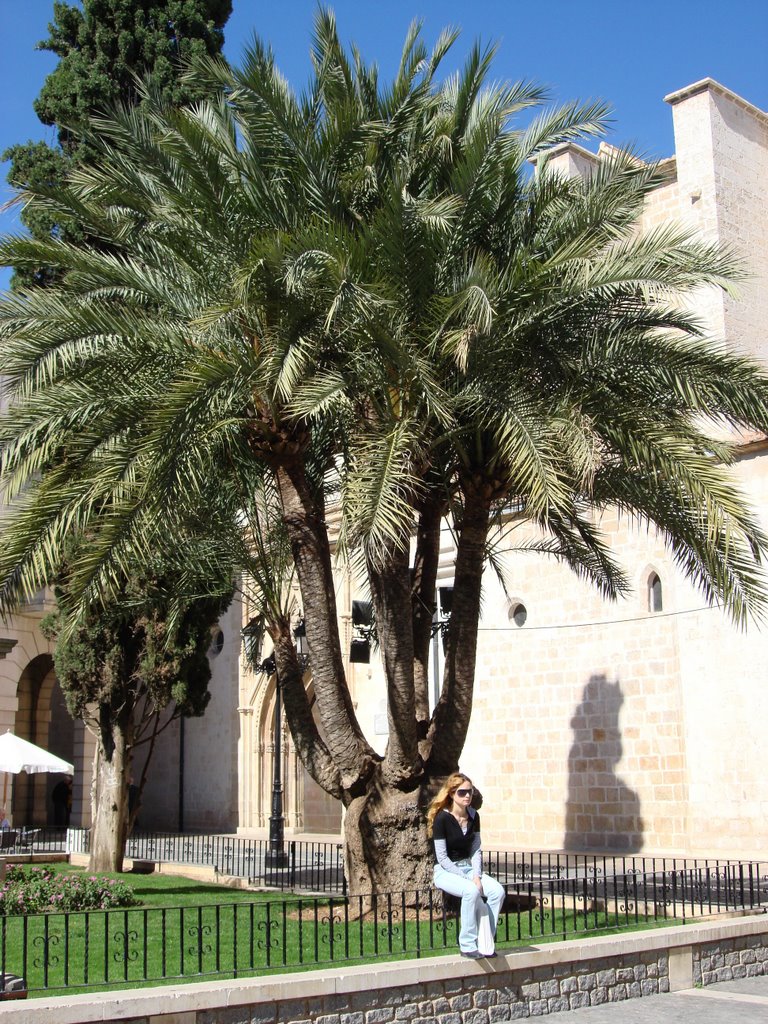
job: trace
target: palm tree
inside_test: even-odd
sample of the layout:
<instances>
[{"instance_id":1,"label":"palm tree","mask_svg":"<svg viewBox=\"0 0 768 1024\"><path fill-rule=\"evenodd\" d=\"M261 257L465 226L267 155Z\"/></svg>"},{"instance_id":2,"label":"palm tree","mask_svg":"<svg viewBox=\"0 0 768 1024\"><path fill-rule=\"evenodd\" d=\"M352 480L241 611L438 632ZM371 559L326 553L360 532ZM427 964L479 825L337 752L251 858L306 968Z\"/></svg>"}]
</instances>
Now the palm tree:
<instances>
[{"instance_id":1,"label":"palm tree","mask_svg":"<svg viewBox=\"0 0 768 1024\"><path fill-rule=\"evenodd\" d=\"M611 503L660 529L686 572L741 619L762 606L760 562L767 543L725 468L732 451L705 428L710 420L767 428L768 384L753 364L711 352L681 300L698 286L728 287L736 272L733 259L671 227L644 234L636 226L645 196L660 182L660 171L621 153L584 182L563 180L546 169L546 148L602 129L607 111L591 104L546 111L519 129L515 118L543 100L534 85L488 86L493 49L473 48L462 72L438 82L437 75L455 37L447 32L427 54L416 26L407 37L398 74L387 87L359 54L343 52L331 13L319 13L313 43L314 77L298 99L278 73L268 48L254 42L239 72L212 60L189 71L222 86L221 97L178 112L147 103L143 112L117 112L94 123L90 144L100 158L73 175L67 189L26 194L26 201L78 214L99 248L9 239L0 250L6 262L43 261L64 271L61 287L8 298L0 309L0 331L12 405L2 431L4 484L17 503L0 554L4 606L51 578L70 528L91 529L95 543L74 571L72 586L84 606L112 592L121 573L156 539L190 521L241 554L255 539L244 509L259 477L273 486L303 605L320 729L313 723L285 611L273 593L271 630L290 730L309 773L346 806L346 863L353 893L422 885L430 874L422 812L435 784L458 764L471 713L482 576L494 531L512 501L541 528L540 547L614 595L627 587L592 518ZM386 679L390 734L383 756L370 745L357 721L345 675L337 617L331 545L361 567L373 597ZM442 695L430 716L426 680L440 525L448 516L457 534L455 586ZM532 178L526 168L535 156L545 165Z\"/></svg>"}]
</instances>

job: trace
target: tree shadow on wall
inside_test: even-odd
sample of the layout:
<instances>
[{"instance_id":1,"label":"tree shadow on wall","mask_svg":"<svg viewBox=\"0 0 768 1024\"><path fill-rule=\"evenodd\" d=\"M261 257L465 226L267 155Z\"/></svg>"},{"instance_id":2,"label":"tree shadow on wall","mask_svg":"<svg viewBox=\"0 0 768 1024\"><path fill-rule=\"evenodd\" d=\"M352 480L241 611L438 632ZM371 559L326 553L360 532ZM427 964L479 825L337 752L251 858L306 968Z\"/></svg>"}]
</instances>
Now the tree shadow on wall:
<instances>
[{"instance_id":1,"label":"tree shadow on wall","mask_svg":"<svg viewBox=\"0 0 768 1024\"><path fill-rule=\"evenodd\" d=\"M568 758L569 781L566 814L564 848L570 851L611 851L634 852L643 847L643 825L639 796L616 773L616 767L622 756L622 744L619 717L624 698L618 683L610 683L605 675L594 675L588 682L571 721L573 739Z\"/></svg>"}]
</instances>

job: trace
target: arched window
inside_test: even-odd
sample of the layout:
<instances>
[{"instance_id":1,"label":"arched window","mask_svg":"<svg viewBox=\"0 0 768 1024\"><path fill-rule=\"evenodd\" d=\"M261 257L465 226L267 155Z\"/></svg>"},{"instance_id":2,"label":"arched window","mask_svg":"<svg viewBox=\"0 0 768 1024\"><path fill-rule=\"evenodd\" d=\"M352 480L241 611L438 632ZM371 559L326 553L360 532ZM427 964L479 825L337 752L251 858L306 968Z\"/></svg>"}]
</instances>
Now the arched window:
<instances>
[{"instance_id":1,"label":"arched window","mask_svg":"<svg viewBox=\"0 0 768 1024\"><path fill-rule=\"evenodd\" d=\"M518 627L522 627L525 623L527 619L527 610L525 606L522 602L514 602L509 611L509 619Z\"/></svg>"},{"instance_id":2,"label":"arched window","mask_svg":"<svg viewBox=\"0 0 768 1024\"><path fill-rule=\"evenodd\" d=\"M655 613L661 612L663 608L662 587L661 581L657 573L651 572L648 578L647 590L648 598L648 612Z\"/></svg>"}]
</instances>

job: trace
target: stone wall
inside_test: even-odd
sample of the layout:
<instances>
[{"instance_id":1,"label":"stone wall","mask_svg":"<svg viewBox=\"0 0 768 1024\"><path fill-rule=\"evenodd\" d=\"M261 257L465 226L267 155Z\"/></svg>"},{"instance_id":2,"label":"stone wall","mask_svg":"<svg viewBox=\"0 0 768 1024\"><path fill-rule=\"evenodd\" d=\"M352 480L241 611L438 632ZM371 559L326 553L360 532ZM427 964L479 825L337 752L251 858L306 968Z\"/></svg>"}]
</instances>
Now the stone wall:
<instances>
[{"instance_id":1,"label":"stone wall","mask_svg":"<svg viewBox=\"0 0 768 1024\"><path fill-rule=\"evenodd\" d=\"M723 939L719 941L704 944L693 951L693 979L695 985L706 985L761 975L768 973L768 935L750 935Z\"/></svg>"},{"instance_id":2,"label":"stone wall","mask_svg":"<svg viewBox=\"0 0 768 1024\"><path fill-rule=\"evenodd\" d=\"M236 598L212 631L212 638L219 636L219 644L212 643L208 653L211 668L210 701L202 717L177 720L160 734L150 767L139 815L140 829L155 831L183 830L193 832L233 831L237 823L239 724L237 714L237 684L241 643L240 633L241 617L240 601ZM133 775L138 780L143 768L147 745L136 747Z\"/></svg>"},{"instance_id":3,"label":"stone wall","mask_svg":"<svg viewBox=\"0 0 768 1024\"><path fill-rule=\"evenodd\" d=\"M666 955L651 951L623 958L621 966L616 966L616 957L606 957L583 965L561 964L520 971L502 971L479 976L446 978L400 988L273 1002L261 1005L254 1016L253 1007L210 1011L198 1017L198 1024L298 1024L387 1024L397 1022L416 1024L491 1024L669 991Z\"/></svg>"},{"instance_id":4,"label":"stone wall","mask_svg":"<svg viewBox=\"0 0 768 1024\"><path fill-rule=\"evenodd\" d=\"M0 1004L0 1022L18 1020L22 1006L24 1024L90 1024L94 1021L139 1024L402 1024L489 1024L685 989L733 977L768 974L768 924L764 915L590 939L574 940L527 948L483 961L468 961L452 955L398 963L372 964L296 974L151 989Z\"/></svg>"},{"instance_id":5,"label":"stone wall","mask_svg":"<svg viewBox=\"0 0 768 1024\"><path fill-rule=\"evenodd\" d=\"M556 849L760 857L768 841L768 778L763 770L758 723L768 714L768 636L751 622L742 633L683 578L661 537L608 510L598 521L613 554L630 576L634 591L613 605L556 563L511 551L505 559L514 592L506 596L489 570L485 577L472 724L460 765L483 790L485 845L533 849ZM649 196L642 223L646 230L676 219L706 238L736 247L751 272L734 301L711 288L696 296L695 310L715 339L726 339L728 347L767 359L764 329L768 291L768 116L717 83L706 80L667 97L674 115L676 155L665 162L670 181ZM764 524L768 500L768 464L765 449L746 450L734 469L734 485L743 489ZM550 155L550 164L565 174L587 174L611 148L594 155L568 144ZM664 607L659 615L648 609L647 583L652 572L661 578ZM511 536L517 545L537 538L521 523ZM526 623L518 629L511 613L519 602L527 608Z\"/></svg>"}]
</instances>

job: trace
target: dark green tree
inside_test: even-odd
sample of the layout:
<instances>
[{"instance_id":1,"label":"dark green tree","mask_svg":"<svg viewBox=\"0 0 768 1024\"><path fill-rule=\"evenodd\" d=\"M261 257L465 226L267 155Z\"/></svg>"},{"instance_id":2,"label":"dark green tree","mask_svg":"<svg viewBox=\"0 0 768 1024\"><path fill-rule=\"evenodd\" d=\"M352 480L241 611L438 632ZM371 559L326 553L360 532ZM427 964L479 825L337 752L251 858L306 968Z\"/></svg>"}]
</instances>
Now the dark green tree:
<instances>
[{"instance_id":1,"label":"dark green tree","mask_svg":"<svg viewBox=\"0 0 768 1024\"><path fill-rule=\"evenodd\" d=\"M3 159L12 161L7 180L16 187L30 186L39 189L50 189L64 182L71 161L60 147L53 147L44 142L30 142L11 147L3 153ZM82 238L82 232L76 220L63 214L57 215L24 207L20 214L20 221L34 239L41 240L54 236L68 242L76 242ZM31 286L46 286L56 281L56 273L49 267L41 263L33 267L14 270L11 285L14 290Z\"/></svg>"},{"instance_id":2,"label":"dark green tree","mask_svg":"<svg viewBox=\"0 0 768 1024\"><path fill-rule=\"evenodd\" d=\"M229 603L231 593L184 600L175 595L178 579L156 567L125 580L109 601L72 621L68 607L68 563L64 564L56 590L57 610L42 621L43 632L56 642L54 662L70 715L83 721L96 737L97 753L93 786L90 870L121 871L128 821L128 785L133 752L138 744L150 744L138 788L142 789L157 735L178 717L202 716L209 701L210 666L207 655L212 628Z\"/></svg>"},{"instance_id":3,"label":"dark green tree","mask_svg":"<svg viewBox=\"0 0 768 1024\"><path fill-rule=\"evenodd\" d=\"M60 62L46 80L33 108L43 124L57 127L57 146L31 141L8 148L2 158L11 161L8 180L14 187L50 187L60 183L73 165L88 159L88 152L78 133L91 116L116 104L141 105L139 79L166 102L180 105L200 98L200 90L180 79L179 68L193 56L220 54L224 42L223 28L232 10L232 0L83 0L82 6L55 1L48 36L37 48L55 53ZM53 235L73 242L83 237L80 226L73 217L53 218L24 208L19 219L35 239L43 239ZM52 270L43 265L15 270L12 282L13 289L52 283Z\"/></svg>"}]
</instances>

